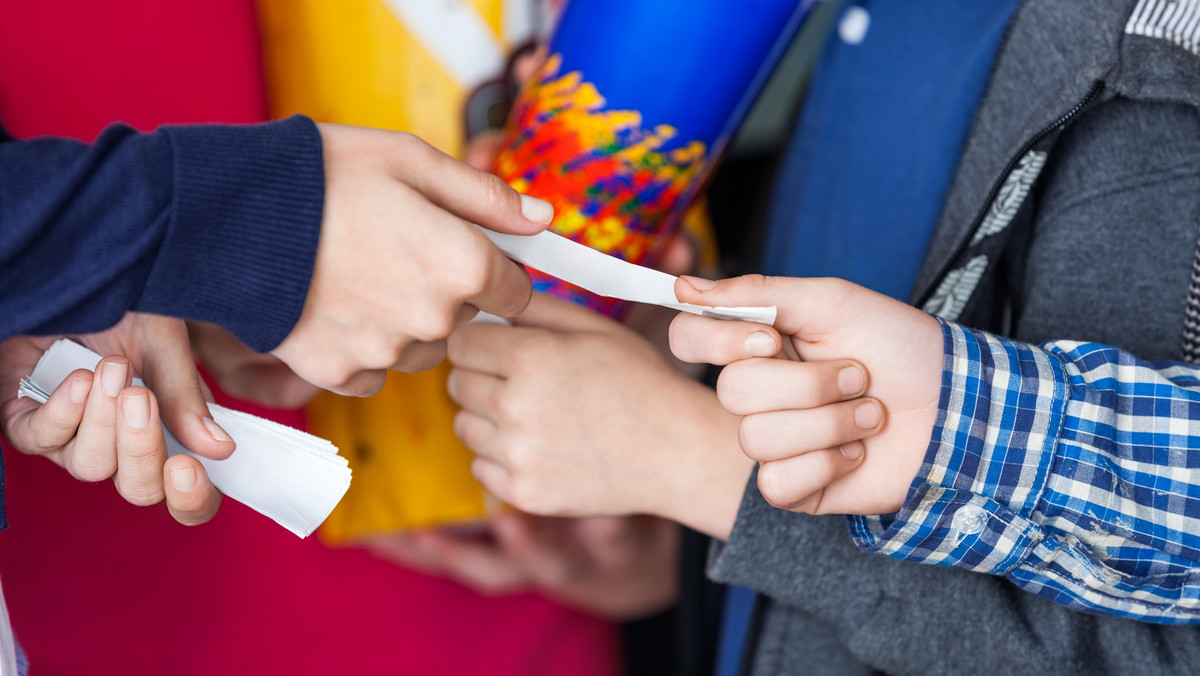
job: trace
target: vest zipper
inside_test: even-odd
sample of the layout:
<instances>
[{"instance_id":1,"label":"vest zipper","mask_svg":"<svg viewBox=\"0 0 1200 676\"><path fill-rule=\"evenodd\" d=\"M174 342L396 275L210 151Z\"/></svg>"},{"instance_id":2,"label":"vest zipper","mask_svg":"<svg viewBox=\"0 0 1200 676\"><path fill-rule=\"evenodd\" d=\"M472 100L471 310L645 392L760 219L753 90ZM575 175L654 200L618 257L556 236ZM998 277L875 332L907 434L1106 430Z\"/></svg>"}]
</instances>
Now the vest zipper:
<instances>
[{"instance_id":1,"label":"vest zipper","mask_svg":"<svg viewBox=\"0 0 1200 676\"><path fill-rule=\"evenodd\" d=\"M927 289L923 292L915 306L919 308L924 307L939 287L941 282L956 265L983 223L1007 178L1015 169L1022 158L1040 142L1051 134L1065 126L1082 112L1105 89L1105 83L1097 79L1092 85L1087 93L1069 110L1052 123L1027 140L1010 159L991 188L971 227L960 241L952 254Z\"/></svg>"}]
</instances>

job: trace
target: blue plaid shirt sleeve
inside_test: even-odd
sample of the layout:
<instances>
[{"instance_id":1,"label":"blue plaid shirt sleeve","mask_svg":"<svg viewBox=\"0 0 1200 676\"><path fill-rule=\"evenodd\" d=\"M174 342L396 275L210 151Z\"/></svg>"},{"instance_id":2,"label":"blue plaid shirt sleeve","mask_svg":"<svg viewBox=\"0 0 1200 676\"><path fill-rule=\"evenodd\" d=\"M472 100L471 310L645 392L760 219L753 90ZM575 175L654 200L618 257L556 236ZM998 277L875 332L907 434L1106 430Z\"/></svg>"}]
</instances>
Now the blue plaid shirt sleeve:
<instances>
[{"instance_id":1,"label":"blue plaid shirt sleeve","mask_svg":"<svg viewBox=\"0 0 1200 676\"><path fill-rule=\"evenodd\" d=\"M882 517L849 517L851 535L861 548L893 557L1005 576L1022 588L1077 609L1160 623L1200 623L1200 370L1183 364L1146 362L1118 349L1093 343L1055 342L1037 347L943 322L945 357L939 416L921 469L900 512Z\"/></svg>"}]
</instances>

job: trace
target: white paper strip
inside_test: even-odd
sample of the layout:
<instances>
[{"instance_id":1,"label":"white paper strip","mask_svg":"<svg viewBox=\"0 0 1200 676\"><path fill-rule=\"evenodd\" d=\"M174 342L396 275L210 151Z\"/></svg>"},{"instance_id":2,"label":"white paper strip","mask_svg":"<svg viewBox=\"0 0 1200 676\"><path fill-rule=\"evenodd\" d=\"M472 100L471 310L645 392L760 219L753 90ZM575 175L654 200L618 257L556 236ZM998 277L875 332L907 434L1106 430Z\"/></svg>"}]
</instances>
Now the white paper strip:
<instances>
[{"instance_id":1,"label":"white paper strip","mask_svg":"<svg viewBox=\"0 0 1200 676\"><path fill-rule=\"evenodd\" d=\"M509 257L518 262L602 296L637 302L655 304L678 310L713 318L756 322L770 325L775 322L776 307L711 307L680 303L674 293L674 284L677 277L621 260L548 231L531 236L510 235L480 228L489 239Z\"/></svg>"},{"instance_id":2,"label":"white paper strip","mask_svg":"<svg viewBox=\"0 0 1200 676\"><path fill-rule=\"evenodd\" d=\"M224 494L269 517L300 537L306 537L323 522L347 491L351 480L351 472L345 459L337 454L337 448L326 440L259 417L210 403L209 408L214 420L233 438L237 446L233 454L225 460L211 460L188 450L164 427L169 456L185 453L199 459L215 486ZM52 391L72 372L83 367L93 371L102 356L70 340L60 340L53 344L40 359L33 373L21 382L19 395L45 403ZM145 385L140 379L134 379L136 385Z\"/></svg>"}]
</instances>

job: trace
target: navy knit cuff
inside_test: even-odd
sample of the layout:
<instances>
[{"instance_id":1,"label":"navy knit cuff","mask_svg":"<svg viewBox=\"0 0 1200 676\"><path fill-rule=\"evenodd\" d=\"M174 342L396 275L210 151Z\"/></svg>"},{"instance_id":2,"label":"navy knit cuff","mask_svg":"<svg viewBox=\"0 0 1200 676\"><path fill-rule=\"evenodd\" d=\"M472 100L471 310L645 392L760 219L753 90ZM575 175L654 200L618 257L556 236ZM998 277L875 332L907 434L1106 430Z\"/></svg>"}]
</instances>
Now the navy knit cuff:
<instances>
[{"instance_id":1,"label":"navy knit cuff","mask_svg":"<svg viewBox=\"0 0 1200 676\"><path fill-rule=\"evenodd\" d=\"M170 224L145 288L133 309L216 323L224 327L257 352L271 351L287 336L299 318L306 299L317 250L324 203L324 171L320 134L311 119L295 116L278 122L243 126L212 125L164 127L162 131L170 139L174 155L174 198Z\"/></svg>"}]
</instances>

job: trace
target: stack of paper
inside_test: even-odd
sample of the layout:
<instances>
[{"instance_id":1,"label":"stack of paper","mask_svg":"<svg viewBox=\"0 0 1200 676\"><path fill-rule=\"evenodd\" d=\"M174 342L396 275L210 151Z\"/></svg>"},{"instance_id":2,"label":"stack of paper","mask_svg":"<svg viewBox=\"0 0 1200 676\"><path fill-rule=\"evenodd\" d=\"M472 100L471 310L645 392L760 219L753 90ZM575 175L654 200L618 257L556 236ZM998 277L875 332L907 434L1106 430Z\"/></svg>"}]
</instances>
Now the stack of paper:
<instances>
[{"instance_id":1,"label":"stack of paper","mask_svg":"<svg viewBox=\"0 0 1200 676\"><path fill-rule=\"evenodd\" d=\"M218 461L206 458L187 449L164 428L169 456L185 453L198 459L205 468L212 482L221 492L269 517L301 537L306 537L322 523L348 490L352 474L346 460L338 455L336 447L326 440L259 417L210 403L209 408L213 418L235 441L237 450L227 459ZM19 395L44 403L56 387L72 372L81 368L93 370L101 358L99 354L68 340L59 340L47 350L30 376L22 380ZM134 384L144 385L138 378Z\"/></svg>"}]
</instances>

